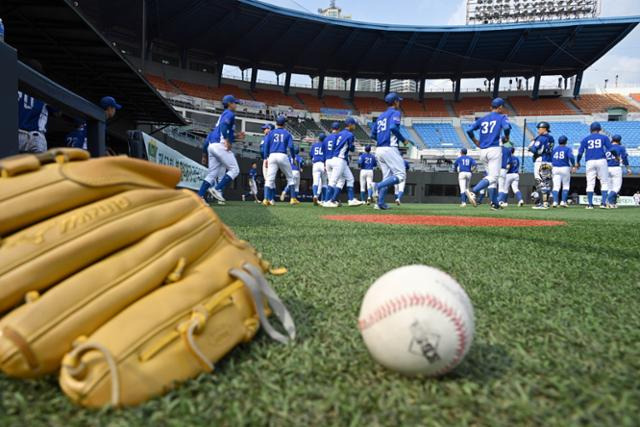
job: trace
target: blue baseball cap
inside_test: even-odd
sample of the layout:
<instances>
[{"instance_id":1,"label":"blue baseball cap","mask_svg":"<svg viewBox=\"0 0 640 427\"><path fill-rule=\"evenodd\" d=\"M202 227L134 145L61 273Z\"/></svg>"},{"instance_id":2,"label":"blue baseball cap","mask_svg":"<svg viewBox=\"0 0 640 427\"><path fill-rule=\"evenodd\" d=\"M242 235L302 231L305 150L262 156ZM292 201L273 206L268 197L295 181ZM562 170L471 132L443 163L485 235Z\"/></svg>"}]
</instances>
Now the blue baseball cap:
<instances>
[{"instance_id":1,"label":"blue baseball cap","mask_svg":"<svg viewBox=\"0 0 640 427\"><path fill-rule=\"evenodd\" d=\"M467 150L466 148L462 148L461 151L462 154L465 155L466 155L468 151Z\"/></svg>"},{"instance_id":2,"label":"blue baseball cap","mask_svg":"<svg viewBox=\"0 0 640 427\"><path fill-rule=\"evenodd\" d=\"M365 150L368 154L371 150L371 145L366 145L365 148Z\"/></svg>"},{"instance_id":3,"label":"blue baseball cap","mask_svg":"<svg viewBox=\"0 0 640 427\"><path fill-rule=\"evenodd\" d=\"M338 122L333 122L331 126L331 129L334 130L340 129L340 123Z\"/></svg>"},{"instance_id":4,"label":"blue baseball cap","mask_svg":"<svg viewBox=\"0 0 640 427\"><path fill-rule=\"evenodd\" d=\"M613 135L611 139L613 140L611 141L621 142L622 138L622 136L617 134L616 134L614 135Z\"/></svg>"},{"instance_id":5,"label":"blue baseball cap","mask_svg":"<svg viewBox=\"0 0 640 427\"><path fill-rule=\"evenodd\" d=\"M352 117L347 117L345 120L345 125L347 126L352 125L356 125L356 120Z\"/></svg>"},{"instance_id":6,"label":"blue baseball cap","mask_svg":"<svg viewBox=\"0 0 640 427\"><path fill-rule=\"evenodd\" d=\"M561 145L565 145L568 141L568 139L565 135L561 135L558 139L558 143Z\"/></svg>"},{"instance_id":7,"label":"blue baseball cap","mask_svg":"<svg viewBox=\"0 0 640 427\"><path fill-rule=\"evenodd\" d=\"M491 107L494 108L498 108L505 105L505 103L504 99L498 97L492 100Z\"/></svg>"},{"instance_id":8,"label":"blue baseball cap","mask_svg":"<svg viewBox=\"0 0 640 427\"><path fill-rule=\"evenodd\" d=\"M326 138L326 134L323 132L321 132L318 136L318 140L321 142L325 140Z\"/></svg>"},{"instance_id":9,"label":"blue baseball cap","mask_svg":"<svg viewBox=\"0 0 640 427\"><path fill-rule=\"evenodd\" d=\"M598 122L593 122L590 126L590 130L593 131L598 131L602 130L601 124Z\"/></svg>"},{"instance_id":10,"label":"blue baseball cap","mask_svg":"<svg viewBox=\"0 0 640 427\"><path fill-rule=\"evenodd\" d=\"M105 109L109 107L113 107L117 110L121 110L122 106L116 102L115 98L111 96L104 96L100 101L100 106L104 109Z\"/></svg>"},{"instance_id":11,"label":"blue baseball cap","mask_svg":"<svg viewBox=\"0 0 640 427\"><path fill-rule=\"evenodd\" d=\"M384 99L385 103L389 104L390 105L397 101L402 101L403 99L398 94L394 92L390 92L390 93L386 95Z\"/></svg>"},{"instance_id":12,"label":"blue baseball cap","mask_svg":"<svg viewBox=\"0 0 640 427\"><path fill-rule=\"evenodd\" d=\"M271 124L265 124L260 128L263 130L264 130L268 129L273 130L273 125Z\"/></svg>"},{"instance_id":13,"label":"blue baseball cap","mask_svg":"<svg viewBox=\"0 0 640 427\"><path fill-rule=\"evenodd\" d=\"M223 97L222 102L224 106L226 106L231 103L240 104L241 104L241 101L237 99L232 95L227 95Z\"/></svg>"},{"instance_id":14,"label":"blue baseball cap","mask_svg":"<svg viewBox=\"0 0 640 427\"><path fill-rule=\"evenodd\" d=\"M286 122L286 117L283 115L279 115L276 120L276 124L280 126L284 125Z\"/></svg>"}]
</instances>

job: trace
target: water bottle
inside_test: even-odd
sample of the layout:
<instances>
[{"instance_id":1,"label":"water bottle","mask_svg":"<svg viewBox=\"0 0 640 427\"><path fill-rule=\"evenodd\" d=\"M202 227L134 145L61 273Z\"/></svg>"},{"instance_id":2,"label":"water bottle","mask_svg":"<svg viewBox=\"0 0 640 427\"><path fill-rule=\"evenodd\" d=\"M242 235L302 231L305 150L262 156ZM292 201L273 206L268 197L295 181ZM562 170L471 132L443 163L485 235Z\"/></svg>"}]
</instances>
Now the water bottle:
<instances>
[{"instance_id":1,"label":"water bottle","mask_svg":"<svg viewBox=\"0 0 640 427\"><path fill-rule=\"evenodd\" d=\"M0 19L0 41L4 42L4 38L5 32L4 25L2 19Z\"/></svg>"}]
</instances>

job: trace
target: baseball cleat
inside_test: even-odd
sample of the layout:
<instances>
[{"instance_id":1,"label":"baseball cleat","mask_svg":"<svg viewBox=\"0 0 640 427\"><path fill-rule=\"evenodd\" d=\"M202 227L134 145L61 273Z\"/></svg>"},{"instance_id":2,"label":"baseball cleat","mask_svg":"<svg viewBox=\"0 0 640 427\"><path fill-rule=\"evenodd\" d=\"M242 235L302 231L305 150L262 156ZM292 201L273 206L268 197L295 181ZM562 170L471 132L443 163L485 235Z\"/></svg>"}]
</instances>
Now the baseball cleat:
<instances>
[{"instance_id":1,"label":"baseball cleat","mask_svg":"<svg viewBox=\"0 0 640 427\"><path fill-rule=\"evenodd\" d=\"M602 209L607 209L607 206L605 205L600 205L599 208Z\"/></svg>"},{"instance_id":2,"label":"baseball cleat","mask_svg":"<svg viewBox=\"0 0 640 427\"><path fill-rule=\"evenodd\" d=\"M558 206L558 204L554 202L552 205L553 208L557 208Z\"/></svg>"},{"instance_id":3,"label":"baseball cleat","mask_svg":"<svg viewBox=\"0 0 640 427\"><path fill-rule=\"evenodd\" d=\"M290 200L290 204L292 205L296 205L300 204L300 202L297 198L293 198Z\"/></svg>"},{"instance_id":4,"label":"baseball cleat","mask_svg":"<svg viewBox=\"0 0 640 427\"><path fill-rule=\"evenodd\" d=\"M594 206L593 205L589 205L585 208L588 210L593 210L594 208Z\"/></svg>"},{"instance_id":5,"label":"baseball cleat","mask_svg":"<svg viewBox=\"0 0 640 427\"><path fill-rule=\"evenodd\" d=\"M338 208L339 206L337 202L327 201L322 206L326 208Z\"/></svg>"},{"instance_id":6,"label":"baseball cleat","mask_svg":"<svg viewBox=\"0 0 640 427\"><path fill-rule=\"evenodd\" d=\"M353 207L361 206L365 204L364 202L354 199L355 200L351 200L348 202L348 206Z\"/></svg>"},{"instance_id":7,"label":"baseball cleat","mask_svg":"<svg viewBox=\"0 0 640 427\"><path fill-rule=\"evenodd\" d=\"M477 207L476 195L471 191L470 190L466 190L465 193L469 202L475 207Z\"/></svg>"},{"instance_id":8,"label":"baseball cleat","mask_svg":"<svg viewBox=\"0 0 640 427\"><path fill-rule=\"evenodd\" d=\"M524 200L523 202L522 200L518 202L518 206L521 207L525 206L524 205Z\"/></svg>"},{"instance_id":9,"label":"baseball cleat","mask_svg":"<svg viewBox=\"0 0 640 427\"><path fill-rule=\"evenodd\" d=\"M500 206L504 208L508 206L508 203L501 201L499 202L499 206Z\"/></svg>"},{"instance_id":10,"label":"baseball cleat","mask_svg":"<svg viewBox=\"0 0 640 427\"><path fill-rule=\"evenodd\" d=\"M375 204L374 207L375 210L388 210L389 208L387 204L381 204L383 205L377 204Z\"/></svg>"},{"instance_id":11,"label":"baseball cleat","mask_svg":"<svg viewBox=\"0 0 640 427\"><path fill-rule=\"evenodd\" d=\"M270 206L270 202L266 199L264 199L262 203L262 205L267 207Z\"/></svg>"},{"instance_id":12,"label":"baseball cleat","mask_svg":"<svg viewBox=\"0 0 640 427\"><path fill-rule=\"evenodd\" d=\"M372 203L372 198L370 197L368 198L367 199L366 204L369 205Z\"/></svg>"},{"instance_id":13,"label":"baseball cleat","mask_svg":"<svg viewBox=\"0 0 640 427\"><path fill-rule=\"evenodd\" d=\"M314 196L313 199L313 204L314 206L318 206L320 202L319 201L317 196Z\"/></svg>"},{"instance_id":14,"label":"baseball cleat","mask_svg":"<svg viewBox=\"0 0 640 427\"><path fill-rule=\"evenodd\" d=\"M533 206L532 209L539 210L545 210L549 209L548 205L544 206L546 205L535 205L537 206Z\"/></svg>"},{"instance_id":15,"label":"baseball cleat","mask_svg":"<svg viewBox=\"0 0 640 427\"><path fill-rule=\"evenodd\" d=\"M568 206L566 202L561 202L559 206L563 208L567 208Z\"/></svg>"},{"instance_id":16,"label":"baseball cleat","mask_svg":"<svg viewBox=\"0 0 640 427\"><path fill-rule=\"evenodd\" d=\"M492 204L491 203L490 208L493 211L498 211L503 209L500 205Z\"/></svg>"},{"instance_id":17,"label":"baseball cleat","mask_svg":"<svg viewBox=\"0 0 640 427\"><path fill-rule=\"evenodd\" d=\"M461 203L460 206L462 208L466 207L468 205L465 203Z\"/></svg>"},{"instance_id":18,"label":"baseball cleat","mask_svg":"<svg viewBox=\"0 0 640 427\"><path fill-rule=\"evenodd\" d=\"M221 205L222 206L226 205L226 202L221 201L217 201L217 205Z\"/></svg>"},{"instance_id":19,"label":"baseball cleat","mask_svg":"<svg viewBox=\"0 0 640 427\"><path fill-rule=\"evenodd\" d=\"M221 202L225 202L225 200L221 192L214 187L212 187L207 190L209 194L217 200Z\"/></svg>"},{"instance_id":20,"label":"baseball cleat","mask_svg":"<svg viewBox=\"0 0 640 427\"><path fill-rule=\"evenodd\" d=\"M401 204L400 200L398 199L395 200L396 205L400 206Z\"/></svg>"}]
</instances>

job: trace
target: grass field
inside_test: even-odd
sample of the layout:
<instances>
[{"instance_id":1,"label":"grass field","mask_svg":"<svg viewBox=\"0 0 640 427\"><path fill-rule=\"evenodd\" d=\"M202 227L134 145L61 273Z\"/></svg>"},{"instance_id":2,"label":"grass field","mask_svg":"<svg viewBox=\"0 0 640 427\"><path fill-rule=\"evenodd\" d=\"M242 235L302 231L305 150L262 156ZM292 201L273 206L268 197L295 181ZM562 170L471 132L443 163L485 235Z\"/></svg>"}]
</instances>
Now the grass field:
<instances>
[{"instance_id":1,"label":"grass field","mask_svg":"<svg viewBox=\"0 0 640 427\"><path fill-rule=\"evenodd\" d=\"M264 208L251 203L233 203L216 209L226 223L277 266L287 266L289 274L269 279L294 314L300 338L294 346L281 346L260 333L256 340L230 354L212 375L202 375L165 396L133 409L92 411L75 408L58 389L56 377L26 383L0 376L0 425L32 426L37 425L257 425L445 425L593 425L638 426L640 419L640 208L587 211L581 208L546 211L514 208L491 214L486 207L464 210L452 205L405 205L388 213L435 215L465 215L564 220L567 226L532 228L475 228L343 223L323 220L322 214L376 213L370 208L321 209L310 206ZM438 380L410 379L386 371L372 362L361 340L356 324L361 299L369 285L383 273L395 267L416 263L427 264L451 273L467 290L476 308L476 332L474 344L467 358L454 373Z\"/></svg>"}]
</instances>

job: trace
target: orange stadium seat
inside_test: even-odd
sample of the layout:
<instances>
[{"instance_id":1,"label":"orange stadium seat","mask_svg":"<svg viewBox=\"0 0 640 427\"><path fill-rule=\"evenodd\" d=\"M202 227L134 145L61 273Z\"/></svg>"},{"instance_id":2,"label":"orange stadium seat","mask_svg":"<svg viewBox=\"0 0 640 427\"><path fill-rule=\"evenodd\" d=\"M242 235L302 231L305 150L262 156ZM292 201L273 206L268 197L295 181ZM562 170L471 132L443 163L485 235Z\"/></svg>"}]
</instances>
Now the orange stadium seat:
<instances>
[{"instance_id":1,"label":"orange stadium seat","mask_svg":"<svg viewBox=\"0 0 640 427\"><path fill-rule=\"evenodd\" d=\"M467 115L472 115L478 112L486 112L490 111L491 99L488 97L470 97L468 98L464 98L457 102L453 102L453 106L454 110L458 116Z\"/></svg>"},{"instance_id":2,"label":"orange stadium seat","mask_svg":"<svg viewBox=\"0 0 640 427\"><path fill-rule=\"evenodd\" d=\"M285 94L282 92L277 90L263 89L257 89L251 93L256 101L263 102L268 105L271 106L281 105L290 106L297 109L306 109L302 104L293 97Z\"/></svg>"},{"instance_id":3,"label":"orange stadium seat","mask_svg":"<svg viewBox=\"0 0 640 427\"><path fill-rule=\"evenodd\" d=\"M571 108L565 101L560 98L542 98L535 100L527 96L515 96L507 99L516 111L518 115L528 115L532 116L545 115L572 115L579 114L579 112Z\"/></svg>"},{"instance_id":4,"label":"orange stadium seat","mask_svg":"<svg viewBox=\"0 0 640 427\"><path fill-rule=\"evenodd\" d=\"M624 96L616 94L596 95L598 94L590 94L588 95L583 95L578 99L572 101L579 109L586 113L590 114L604 112L611 108L624 108L631 112L636 112L640 111L637 107L630 103Z\"/></svg>"},{"instance_id":5,"label":"orange stadium seat","mask_svg":"<svg viewBox=\"0 0 640 427\"><path fill-rule=\"evenodd\" d=\"M296 93L297 97L304 103L306 107L309 111L319 113L321 108L324 108L324 105L320 99L313 95L305 93Z\"/></svg>"},{"instance_id":6,"label":"orange stadium seat","mask_svg":"<svg viewBox=\"0 0 640 427\"><path fill-rule=\"evenodd\" d=\"M445 100L441 98L426 98L424 101L424 107L426 111L428 116L433 117L445 117L452 116L448 109L446 105Z\"/></svg>"},{"instance_id":7,"label":"orange stadium seat","mask_svg":"<svg viewBox=\"0 0 640 427\"><path fill-rule=\"evenodd\" d=\"M150 74L145 74L145 76L150 83L157 89L167 92L176 93L178 92L178 88L177 88L162 77Z\"/></svg>"},{"instance_id":8,"label":"orange stadium seat","mask_svg":"<svg viewBox=\"0 0 640 427\"><path fill-rule=\"evenodd\" d=\"M412 99L408 98L404 98L401 108L406 116L417 117L424 117L429 116L425 108L424 104L419 101Z\"/></svg>"},{"instance_id":9,"label":"orange stadium seat","mask_svg":"<svg viewBox=\"0 0 640 427\"><path fill-rule=\"evenodd\" d=\"M328 95L323 98L324 105L328 108L348 110L352 110L353 108L347 104L345 100L338 96L332 95Z\"/></svg>"},{"instance_id":10,"label":"orange stadium seat","mask_svg":"<svg viewBox=\"0 0 640 427\"><path fill-rule=\"evenodd\" d=\"M637 102L640 102L640 94L636 93L632 93L631 95L630 93L631 98Z\"/></svg>"},{"instance_id":11,"label":"orange stadium seat","mask_svg":"<svg viewBox=\"0 0 640 427\"><path fill-rule=\"evenodd\" d=\"M387 106L382 99L378 98L370 97L356 97L354 100L354 104L358 111L363 114L369 114L373 112L382 112L386 110Z\"/></svg>"},{"instance_id":12,"label":"orange stadium seat","mask_svg":"<svg viewBox=\"0 0 640 427\"><path fill-rule=\"evenodd\" d=\"M176 80L171 80L171 83L180 89L181 91L187 95L200 98L219 101L226 95L230 94L240 99L254 99L243 89L236 86L225 84L221 85L217 88L204 85Z\"/></svg>"}]
</instances>

